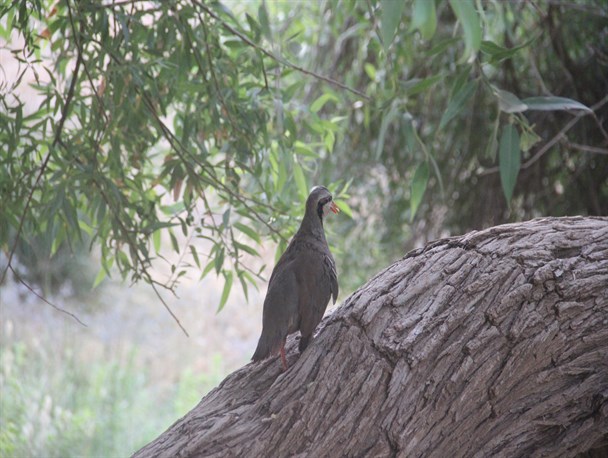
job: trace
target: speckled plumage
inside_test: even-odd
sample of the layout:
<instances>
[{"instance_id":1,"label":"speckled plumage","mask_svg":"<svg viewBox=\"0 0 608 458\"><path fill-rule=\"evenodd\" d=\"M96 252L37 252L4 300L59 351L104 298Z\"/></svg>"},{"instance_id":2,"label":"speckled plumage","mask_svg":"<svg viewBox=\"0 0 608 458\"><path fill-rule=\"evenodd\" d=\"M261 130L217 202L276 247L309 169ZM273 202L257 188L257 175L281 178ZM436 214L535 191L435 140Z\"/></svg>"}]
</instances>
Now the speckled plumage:
<instances>
[{"instance_id":1,"label":"speckled plumage","mask_svg":"<svg viewBox=\"0 0 608 458\"><path fill-rule=\"evenodd\" d=\"M328 246L323 227L323 217L329 208L337 213L337 209L328 190L323 187L314 187L307 200L305 214L299 229L276 265L270 277L267 294L264 302L263 319L263 329L255 352L252 359L258 361L281 352L284 368L287 366L284 358L284 345L287 336L299 330L301 334L299 348L302 352L308 344L316 327L321 320L331 296L335 304L339 291L335 263Z\"/></svg>"}]
</instances>

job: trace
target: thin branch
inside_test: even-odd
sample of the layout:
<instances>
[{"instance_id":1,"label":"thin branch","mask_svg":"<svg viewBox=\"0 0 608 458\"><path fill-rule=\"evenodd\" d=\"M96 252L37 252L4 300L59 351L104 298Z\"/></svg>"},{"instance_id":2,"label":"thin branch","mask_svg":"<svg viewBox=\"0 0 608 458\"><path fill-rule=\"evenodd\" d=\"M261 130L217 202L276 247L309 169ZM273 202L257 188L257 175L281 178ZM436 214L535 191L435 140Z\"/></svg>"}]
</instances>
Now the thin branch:
<instances>
[{"instance_id":1,"label":"thin branch","mask_svg":"<svg viewBox=\"0 0 608 458\"><path fill-rule=\"evenodd\" d=\"M88 327L85 323L80 320L76 315L66 310L55 305L39 294L29 285L20 277L10 264L8 267L14 275L18 282L22 284L33 294L41 300L55 309L60 312L68 315L78 322L81 326Z\"/></svg>"},{"instance_id":2,"label":"thin branch","mask_svg":"<svg viewBox=\"0 0 608 458\"><path fill-rule=\"evenodd\" d=\"M604 127L601 120L600 120L595 112L592 115L596 123L598 128L602 134L604 138L604 142L608 143L608 133Z\"/></svg>"},{"instance_id":3,"label":"thin branch","mask_svg":"<svg viewBox=\"0 0 608 458\"><path fill-rule=\"evenodd\" d=\"M194 235L194 231L190 231L177 261L174 265L176 266L175 271L171 273L171 274L165 283L171 291L175 287L177 282L179 278L179 273L180 267L186 254L188 250L187 249L191 242Z\"/></svg>"},{"instance_id":4,"label":"thin branch","mask_svg":"<svg viewBox=\"0 0 608 458\"><path fill-rule=\"evenodd\" d=\"M291 68L299 72L343 89L357 95L365 100L370 101L372 98L358 90L350 87L345 84L325 76L321 75L297 65L283 58L278 56L255 43L246 36L225 22L207 7L197 0L193 0L193 3L205 11L210 16L219 21L222 26L231 33L235 35L245 43L272 59L281 64Z\"/></svg>"},{"instance_id":5,"label":"thin branch","mask_svg":"<svg viewBox=\"0 0 608 458\"><path fill-rule=\"evenodd\" d=\"M592 153L608 155L608 148L595 147L593 146L580 144L576 143L568 142L567 145L578 150Z\"/></svg>"},{"instance_id":6,"label":"thin branch","mask_svg":"<svg viewBox=\"0 0 608 458\"><path fill-rule=\"evenodd\" d=\"M608 94L605 97L591 107L592 113L585 111L579 113L574 117L550 140L520 167L523 171L535 163L555 145L580 119L587 115L591 114L595 115L595 112L605 104L608 103ZM499 167L491 167L481 172L479 175L483 176L499 172Z\"/></svg>"},{"instance_id":7,"label":"thin branch","mask_svg":"<svg viewBox=\"0 0 608 458\"><path fill-rule=\"evenodd\" d=\"M190 337L188 333L178 318L173 312L162 296L160 294L155 285L156 282L152 281L150 274L147 271L147 269L143 268L143 271L150 281L149 282L153 289L156 295L159 299L165 308L169 313L184 333L188 337ZM140 259L139 257L138 255L138 259Z\"/></svg>"},{"instance_id":8,"label":"thin branch","mask_svg":"<svg viewBox=\"0 0 608 458\"><path fill-rule=\"evenodd\" d=\"M148 4L150 0L129 0L115 1L113 0L112 3L100 4L94 4L89 5L97 9L107 9L120 7L124 6L133 5L144 3Z\"/></svg>"}]
</instances>

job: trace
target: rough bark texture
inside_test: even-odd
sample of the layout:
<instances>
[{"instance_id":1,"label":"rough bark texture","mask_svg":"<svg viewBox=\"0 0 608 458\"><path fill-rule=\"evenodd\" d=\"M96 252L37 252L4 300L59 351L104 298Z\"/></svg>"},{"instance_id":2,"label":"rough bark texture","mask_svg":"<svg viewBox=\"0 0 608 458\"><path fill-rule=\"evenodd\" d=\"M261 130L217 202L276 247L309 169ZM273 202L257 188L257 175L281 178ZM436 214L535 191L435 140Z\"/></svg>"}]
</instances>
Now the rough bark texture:
<instances>
[{"instance_id":1,"label":"rough bark texture","mask_svg":"<svg viewBox=\"0 0 608 458\"><path fill-rule=\"evenodd\" d=\"M519 224L506 225L438 241L410 253L369 281L323 322L317 337L300 357L296 351L297 339L290 339L288 346L289 371L282 373L277 359L245 366L228 377L185 416L154 441L136 453L135 457L220 456L399 456L476 457L499 456L572 456L605 446L608 435L608 218L545 218Z\"/></svg>"}]
</instances>

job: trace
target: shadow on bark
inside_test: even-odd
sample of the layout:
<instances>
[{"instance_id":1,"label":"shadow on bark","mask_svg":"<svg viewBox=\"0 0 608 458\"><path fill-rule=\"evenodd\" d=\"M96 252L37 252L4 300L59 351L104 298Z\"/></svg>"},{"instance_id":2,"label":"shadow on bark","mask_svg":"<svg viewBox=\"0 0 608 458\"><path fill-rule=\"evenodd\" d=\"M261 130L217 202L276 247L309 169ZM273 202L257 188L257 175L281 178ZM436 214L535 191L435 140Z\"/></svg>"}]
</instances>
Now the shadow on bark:
<instances>
[{"instance_id":1,"label":"shadow on bark","mask_svg":"<svg viewBox=\"0 0 608 458\"><path fill-rule=\"evenodd\" d=\"M218 456L563 456L603 456L608 429L608 218L548 218L496 227L430 243L426 247L411 252L370 280L322 322L317 338L301 356L297 354L297 338L288 340L289 371L282 373L277 359L248 365L230 375L198 405L163 434L136 453L135 457Z\"/></svg>"}]
</instances>

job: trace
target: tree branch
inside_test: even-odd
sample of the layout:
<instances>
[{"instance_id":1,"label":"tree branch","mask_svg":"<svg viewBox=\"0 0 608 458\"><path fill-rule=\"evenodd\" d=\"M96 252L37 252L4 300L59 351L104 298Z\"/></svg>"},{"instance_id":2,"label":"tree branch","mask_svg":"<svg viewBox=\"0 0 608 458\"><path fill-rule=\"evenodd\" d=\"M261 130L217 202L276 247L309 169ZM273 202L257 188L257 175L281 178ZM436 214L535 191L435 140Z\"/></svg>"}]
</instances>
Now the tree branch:
<instances>
[{"instance_id":1,"label":"tree branch","mask_svg":"<svg viewBox=\"0 0 608 458\"><path fill-rule=\"evenodd\" d=\"M567 143L570 147L583 151L597 154L601 154L608 155L608 149L606 148L596 147L588 145L585 145L577 143L573 143L568 141Z\"/></svg>"},{"instance_id":2,"label":"tree branch","mask_svg":"<svg viewBox=\"0 0 608 458\"><path fill-rule=\"evenodd\" d=\"M605 286L608 275L603 257L590 255L608 250L608 218L599 217L543 218L495 227L429 243L392 264L351 295L324 321L311 345L298 355L298 338L288 337L286 347L289 370L282 372L277 357L247 365L232 374L159 437L134 454L134 458L227 456L526 456L533 452L545 456L601 456L583 453L606 443L608 367L605 363L608 339Z\"/></svg>"},{"instance_id":3,"label":"tree branch","mask_svg":"<svg viewBox=\"0 0 608 458\"><path fill-rule=\"evenodd\" d=\"M55 309L60 312L66 314L70 316L80 324L85 327L89 327L85 323L80 320L76 315L66 310L55 305L39 294L28 284L24 281L14 269L10 264L8 267L14 275L18 282L22 284L32 293L41 300Z\"/></svg>"}]
</instances>

